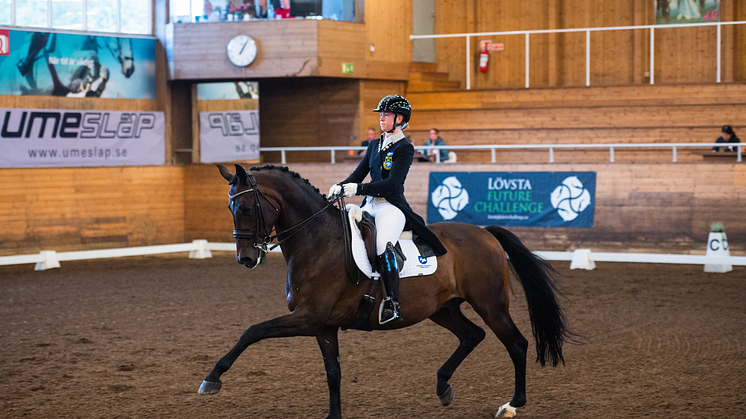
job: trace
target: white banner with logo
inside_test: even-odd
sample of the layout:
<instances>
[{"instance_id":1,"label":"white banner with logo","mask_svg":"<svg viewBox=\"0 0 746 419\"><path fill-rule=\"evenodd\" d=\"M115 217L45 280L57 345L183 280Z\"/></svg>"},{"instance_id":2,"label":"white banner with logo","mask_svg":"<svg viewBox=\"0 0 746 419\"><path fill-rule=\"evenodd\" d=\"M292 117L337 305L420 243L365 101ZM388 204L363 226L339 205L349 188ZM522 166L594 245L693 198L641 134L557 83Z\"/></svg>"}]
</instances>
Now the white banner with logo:
<instances>
[{"instance_id":1,"label":"white banner with logo","mask_svg":"<svg viewBox=\"0 0 746 419\"><path fill-rule=\"evenodd\" d=\"M165 118L162 112L38 109L0 109L0 167L7 168L40 167L112 166L129 165L160 165L165 163Z\"/></svg>"},{"instance_id":2,"label":"white banner with logo","mask_svg":"<svg viewBox=\"0 0 746 419\"><path fill-rule=\"evenodd\" d=\"M222 162L240 160L254 160L259 159L260 132L259 127L259 110L238 111L200 112L200 148L201 162L205 163Z\"/></svg>"}]
</instances>

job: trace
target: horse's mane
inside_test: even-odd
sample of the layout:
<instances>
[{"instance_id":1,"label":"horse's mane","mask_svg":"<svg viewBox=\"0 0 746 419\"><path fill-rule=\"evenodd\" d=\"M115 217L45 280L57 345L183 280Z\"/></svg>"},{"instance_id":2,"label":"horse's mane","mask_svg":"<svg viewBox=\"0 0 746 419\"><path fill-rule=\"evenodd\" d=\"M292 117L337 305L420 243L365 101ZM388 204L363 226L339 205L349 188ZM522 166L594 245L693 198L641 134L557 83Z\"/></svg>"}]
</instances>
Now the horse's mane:
<instances>
[{"instance_id":1,"label":"horse's mane","mask_svg":"<svg viewBox=\"0 0 746 419\"><path fill-rule=\"evenodd\" d=\"M277 166L270 164L259 167L251 167L248 171L269 171L278 172L282 174L286 173L287 175L296 180L296 182L303 187L312 189L316 196L318 196L326 200L326 195L321 194L320 190L316 187L312 185L308 179L304 178L296 172L289 170L289 168L284 166Z\"/></svg>"}]
</instances>

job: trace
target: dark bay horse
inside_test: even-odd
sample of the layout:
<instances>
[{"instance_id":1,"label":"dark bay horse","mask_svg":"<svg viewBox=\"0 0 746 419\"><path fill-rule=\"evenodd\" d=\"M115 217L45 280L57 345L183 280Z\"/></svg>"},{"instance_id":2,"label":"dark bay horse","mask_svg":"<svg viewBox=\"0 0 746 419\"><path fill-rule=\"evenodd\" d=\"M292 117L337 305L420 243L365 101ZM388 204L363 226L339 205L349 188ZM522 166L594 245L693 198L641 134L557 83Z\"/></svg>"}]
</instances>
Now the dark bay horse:
<instances>
[{"instance_id":1,"label":"dark bay horse","mask_svg":"<svg viewBox=\"0 0 746 419\"><path fill-rule=\"evenodd\" d=\"M229 206L234 220L238 262L253 269L261 262L274 226L282 242L281 249L288 266L286 289L289 314L254 325L245 330L233 348L218 361L199 389L200 394L216 394L222 386L220 379L247 347L263 339L296 336L315 336L320 347L326 371L330 397L329 418L341 418L340 382L341 378L337 333L340 327L350 326L362 297L369 287L367 279L356 286L347 276L344 259L343 226L338 210L306 180L285 167L265 166L248 171L236 164L236 175L219 165L221 176L230 182ZM542 365L563 362L562 347L569 334L562 309L558 303L550 265L527 249L514 234L497 226L484 227L445 221L429 226L449 252L438 259L438 270L431 276L403 278L400 285L400 298L404 322L379 325L376 306L368 319L368 330L397 329L413 325L428 318L457 336L461 344L437 372L436 392L442 404L447 405L452 401L454 393L448 382L461 362L485 337L485 331L465 317L459 306L467 301L506 347L515 368L515 390L511 401L500 408L498 416L512 417L526 403L525 374L528 342L514 324L509 314L509 265L506 253L526 295L538 361Z\"/></svg>"}]
</instances>

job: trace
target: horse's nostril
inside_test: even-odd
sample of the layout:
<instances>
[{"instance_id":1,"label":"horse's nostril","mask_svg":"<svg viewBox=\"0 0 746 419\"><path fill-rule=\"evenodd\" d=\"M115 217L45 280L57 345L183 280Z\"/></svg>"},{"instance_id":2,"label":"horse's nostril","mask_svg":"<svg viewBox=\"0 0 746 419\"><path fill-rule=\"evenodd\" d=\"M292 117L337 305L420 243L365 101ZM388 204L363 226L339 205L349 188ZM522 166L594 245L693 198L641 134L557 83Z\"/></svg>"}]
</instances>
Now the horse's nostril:
<instances>
[{"instance_id":1,"label":"horse's nostril","mask_svg":"<svg viewBox=\"0 0 746 419\"><path fill-rule=\"evenodd\" d=\"M249 267L253 266L253 259L249 257L245 257L241 259L240 263L244 265L245 266Z\"/></svg>"}]
</instances>

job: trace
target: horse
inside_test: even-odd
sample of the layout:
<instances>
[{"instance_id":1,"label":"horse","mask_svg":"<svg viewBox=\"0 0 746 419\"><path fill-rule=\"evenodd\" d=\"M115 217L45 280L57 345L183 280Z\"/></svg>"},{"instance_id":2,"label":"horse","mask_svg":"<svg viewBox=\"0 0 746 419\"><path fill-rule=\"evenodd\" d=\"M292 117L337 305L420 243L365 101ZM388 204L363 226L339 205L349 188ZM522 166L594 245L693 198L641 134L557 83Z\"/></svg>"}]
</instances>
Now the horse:
<instances>
[{"instance_id":1,"label":"horse","mask_svg":"<svg viewBox=\"0 0 746 419\"><path fill-rule=\"evenodd\" d=\"M371 310L361 327L352 326L361 300L368 289L369 281L352 282L347 273L344 258L344 232L339 210L307 180L287 168L268 165L246 169L237 164L235 174L218 164L219 173L229 182L229 209L234 219L237 263L253 269L260 264L270 243L277 238L288 267L286 290L289 314L251 326L242 333L237 343L218 361L202 383L198 392L207 395L216 394L222 387L221 377L247 347L263 339L297 336L315 336L321 350L326 371L330 404L327 418L341 418L340 381L341 377L337 331L341 328L365 330L387 330L404 328L428 319L452 332L459 340L459 346L437 372L436 393L444 407L454 399L454 391L448 382L459 365L486 336L485 331L467 318L460 309L462 302L468 302L506 348L514 366L515 386L512 399L500 407L497 416L514 417L518 408L526 404L526 364L528 341L516 327L509 313L509 275L512 268L523 287L526 296L538 362L555 366L564 361L562 345L571 334L567 328L565 314L558 301L551 265L531 252L513 233L496 226L480 227L468 224L451 222L436 223L429 226L449 252L438 258L438 271L429 276L403 278L400 283L400 300L404 321L379 325L378 306ZM380 304L380 291L376 304Z\"/></svg>"},{"instance_id":2,"label":"horse","mask_svg":"<svg viewBox=\"0 0 746 419\"><path fill-rule=\"evenodd\" d=\"M132 40L128 38L70 35L51 33L35 32L29 35L28 41L5 58L0 66L0 73L8 77L1 90L6 94L68 96L70 94L80 94L89 97L101 97L110 76L109 69L100 63L98 51L107 50L120 62L122 75L128 78L135 72ZM64 36L66 40L58 42L58 36ZM93 83L100 80L95 89Z\"/></svg>"}]
</instances>

